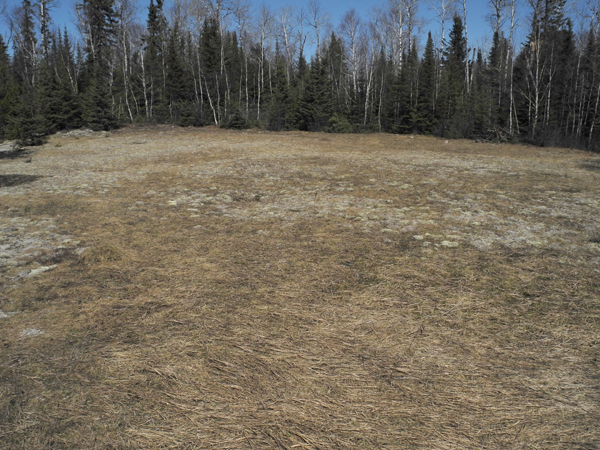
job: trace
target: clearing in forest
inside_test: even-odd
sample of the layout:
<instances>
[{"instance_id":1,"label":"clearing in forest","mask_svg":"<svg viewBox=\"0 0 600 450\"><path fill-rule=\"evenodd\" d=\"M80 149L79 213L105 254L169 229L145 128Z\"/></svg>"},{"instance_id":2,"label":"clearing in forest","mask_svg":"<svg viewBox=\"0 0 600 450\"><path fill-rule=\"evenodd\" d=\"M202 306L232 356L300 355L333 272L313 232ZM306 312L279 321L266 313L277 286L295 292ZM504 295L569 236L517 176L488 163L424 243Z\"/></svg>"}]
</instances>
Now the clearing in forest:
<instances>
[{"instance_id":1,"label":"clearing in forest","mask_svg":"<svg viewBox=\"0 0 600 450\"><path fill-rule=\"evenodd\" d=\"M160 448L235 449L455 449L498 448L591 449L600 447L600 156L577 151L444 140L414 136L244 132L159 127L128 128L112 133L57 135L26 158L0 159L0 449L149 449Z\"/></svg>"}]
</instances>

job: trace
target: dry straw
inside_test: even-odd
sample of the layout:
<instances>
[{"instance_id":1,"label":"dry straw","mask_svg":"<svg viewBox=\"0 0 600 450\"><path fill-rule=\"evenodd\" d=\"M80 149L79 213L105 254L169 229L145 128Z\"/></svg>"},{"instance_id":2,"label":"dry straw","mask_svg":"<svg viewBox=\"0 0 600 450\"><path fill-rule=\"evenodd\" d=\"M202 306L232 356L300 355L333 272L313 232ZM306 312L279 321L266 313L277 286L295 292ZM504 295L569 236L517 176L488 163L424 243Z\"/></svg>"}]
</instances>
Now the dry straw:
<instances>
[{"instance_id":1,"label":"dry straw","mask_svg":"<svg viewBox=\"0 0 600 450\"><path fill-rule=\"evenodd\" d=\"M0 449L133 449L334 449L431 448L591 449L600 447L599 414L600 249L596 239L600 191L598 157L574 151L442 141L431 138L384 135L340 136L322 134L237 132L162 128L126 128L108 136L55 137L34 156L31 165L19 160L0 160L0 174L28 176L28 182L0 187L0 211L5 240L14 246L36 232L35 246L3 259L0 292ZM57 268L33 277L17 278L18 272L52 264Z\"/></svg>"}]
</instances>

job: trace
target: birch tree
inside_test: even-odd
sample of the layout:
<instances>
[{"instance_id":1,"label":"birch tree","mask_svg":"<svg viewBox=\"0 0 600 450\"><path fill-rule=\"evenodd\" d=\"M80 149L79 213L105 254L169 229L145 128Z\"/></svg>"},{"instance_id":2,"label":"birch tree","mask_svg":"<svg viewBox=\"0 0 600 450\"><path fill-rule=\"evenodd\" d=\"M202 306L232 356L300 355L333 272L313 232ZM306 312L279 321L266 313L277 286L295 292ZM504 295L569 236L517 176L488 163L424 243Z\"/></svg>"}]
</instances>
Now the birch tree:
<instances>
[{"instance_id":1,"label":"birch tree","mask_svg":"<svg viewBox=\"0 0 600 450\"><path fill-rule=\"evenodd\" d=\"M361 27L361 21L355 9L350 9L343 17L340 27L340 34L344 41L348 54L347 62L352 83L353 92L357 92L357 85L359 73L359 42Z\"/></svg>"}]
</instances>

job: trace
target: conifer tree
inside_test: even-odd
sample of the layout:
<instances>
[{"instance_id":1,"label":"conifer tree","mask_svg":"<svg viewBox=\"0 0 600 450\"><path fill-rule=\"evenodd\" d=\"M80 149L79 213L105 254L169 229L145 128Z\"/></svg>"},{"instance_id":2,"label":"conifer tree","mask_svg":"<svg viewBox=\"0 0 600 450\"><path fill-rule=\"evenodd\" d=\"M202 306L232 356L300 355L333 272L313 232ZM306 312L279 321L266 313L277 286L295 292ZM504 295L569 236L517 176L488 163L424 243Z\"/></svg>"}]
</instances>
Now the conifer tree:
<instances>
[{"instance_id":1,"label":"conifer tree","mask_svg":"<svg viewBox=\"0 0 600 450\"><path fill-rule=\"evenodd\" d=\"M179 30L179 22L175 22L169 31L166 49L165 68L165 98L167 102L169 113L169 118L171 122L178 123L181 116L182 107L185 103L187 79L183 59L182 53L184 49Z\"/></svg>"},{"instance_id":2,"label":"conifer tree","mask_svg":"<svg viewBox=\"0 0 600 450\"><path fill-rule=\"evenodd\" d=\"M311 61L310 70L306 79L306 83L304 91L299 103L299 125L300 129L310 131L321 131L328 125L331 114L332 107L331 94L326 74L325 68L320 58L317 57Z\"/></svg>"},{"instance_id":3,"label":"conifer tree","mask_svg":"<svg viewBox=\"0 0 600 450\"><path fill-rule=\"evenodd\" d=\"M145 69L147 77L146 82L147 85L145 91L147 96L146 103L148 106L147 116L152 120L160 122L166 121L169 116L168 103L166 96L166 79L167 40L168 26L163 10L164 0L150 0L150 4L148 8L147 33L144 37L145 46L144 50L145 54L144 59Z\"/></svg>"},{"instance_id":4,"label":"conifer tree","mask_svg":"<svg viewBox=\"0 0 600 450\"><path fill-rule=\"evenodd\" d=\"M467 55L466 41L463 32L463 27L462 20L458 15L454 15L453 20L453 26L449 35L449 44L447 48L443 68L439 107L440 105L440 120L443 127L442 134L452 137L466 137L469 133L469 124L465 112L466 99L465 70Z\"/></svg>"},{"instance_id":5,"label":"conifer tree","mask_svg":"<svg viewBox=\"0 0 600 450\"><path fill-rule=\"evenodd\" d=\"M87 126L94 130L107 130L117 127L117 122L113 110L112 94L111 90L112 82L112 53L114 42L114 27L117 21L114 9L114 0L85 0L77 7L87 28L85 39L85 58L81 80L83 119Z\"/></svg>"},{"instance_id":6,"label":"conifer tree","mask_svg":"<svg viewBox=\"0 0 600 450\"><path fill-rule=\"evenodd\" d=\"M0 35L0 142L6 139L10 139L14 138L9 125L9 120L14 114L13 110L17 99L17 86L14 80L11 65L10 57L8 53L8 48L1 34Z\"/></svg>"},{"instance_id":7,"label":"conifer tree","mask_svg":"<svg viewBox=\"0 0 600 450\"><path fill-rule=\"evenodd\" d=\"M476 61L472 68L472 76L473 80L469 106L469 113L470 119L473 123L472 135L477 136L484 135L490 127L491 123L493 105L492 94L490 83L489 71L483 58L481 51L478 51Z\"/></svg>"},{"instance_id":8,"label":"conifer tree","mask_svg":"<svg viewBox=\"0 0 600 450\"><path fill-rule=\"evenodd\" d=\"M17 23L13 26L14 42L13 66L16 82L23 88L32 90L36 83L37 67L37 39L35 34L34 21L34 11L30 0L23 0L21 6L17 11Z\"/></svg>"},{"instance_id":9,"label":"conifer tree","mask_svg":"<svg viewBox=\"0 0 600 450\"><path fill-rule=\"evenodd\" d=\"M300 111L300 104L305 90L309 72L309 67L302 51L301 50L298 56L297 68L292 77L290 85L291 109L292 118L291 118L294 129L301 129L303 125L303 120Z\"/></svg>"},{"instance_id":10,"label":"conifer tree","mask_svg":"<svg viewBox=\"0 0 600 450\"><path fill-rule=\"evenodd\" d=\"M343 114L346 110L346 99L347 95L345 82L347 78L348 71L346 66L345 53L342 40L337 38L332 31L329 44L323 53L322 61L328 77L331 91L332 109L332 113Z\"/></svg>"},{"instance_id":11,"label":"conifer tree","mask_svg":"<svg viewBox=\"0 0 600 450\"><path fill-rule=\"evenodd\" d=\"M531 142L543 145L554 145L560 143L567 129L564 118L573 114L571 101L568 92L573 90L573 77L575 62L573 44L574 39L570 23L565 16L565 0L537 0L533 5L531 28L526 44L515 61L515 85L521 94L516 100L518 119L527 134L527 139Z\"/></svg>"},{"instance_id":12,"label":"conifer tree","mask_svg":"<svg viewBox=\"0 0 600 450\"><path fill-rule=\"evenodd\" d=\"M42 61L40 73L42 112L52 131L77 128L83 125L81 117L81 106L70 72L74 65L73 54L66 29L63 37L59 36L49 36L52 42L47 59Z\"/></svg>"},{"instance_id":13,"label":"conifer tree","mask_svg":"<svg viewBox=\"0 0 600 450\"><path fill-rule=\"evenodd\" d=\"M435 52L431 33L429 33L424 52L423 59L420 66L419 77L420 82L419 87L416 112L417 116L417 124L418 128L421 133L428 134L432 132L435 122L435 104L436 67Z\"/></svg>"},{"instance_id":14,"label":"conifer tree","mask_svg":"<svg viewBox=\"0 0 600 450\"><path fill-rule=\"evenodd\" d=\"M269 110L268 126L271 131L278 131L290 129L292 125L292 107L289 89L287 81L286 64L285 59L280 54L277 46L277 52L275 74L273 82L273 93Z\"/></svg>"},{"instance_id":15,"label":"conifer tree","mask_svg":"<svg viewBox=\"0 0 600 450\"><path fill-rule=\"evenodd\" d=\"M34 28L34 13L30 0L23 0L22 5L18 12L18 29L15 35L15 44L13 66L18 89L18 98L12 110L9 126L9 134L16 138L19 145L39 145L43 143L50 130L41 110L40 94L42 86L39 81L39 70L37 56L37 41Z\"/></svg>"},{"instance_id":16,"label":"conifer tree","mask_svg":"<svg viewBox=\"0 0 600 450\"><path fill-rule=\"evenodd\" d=\"M200 43L200 71L201 81L203 85L204 101L205 108L202 116L213 119L211 121L217 126L220 122L220 111L219 107L220 93L221 46L221 36L218 22L214 17L205 19L202 31Z\"/></svg>"},{"instance_id":17,"label":"conifer tree","mask_svg":"<svg viewBox=\"0 0 600 450\"><path fill-rule=\"evenodd\" d=\"M419 65L416 42L408 48L408 53L404 55L402 69L400 73L399 93L400 103L399 115L400 117L399 125L396 131L402 133L408 133L421 132L424 124L423 119L418 111L419 99L419 94L422 88L420 84L419 73Z\"/></svg>"},{"instance_id":18,"label":"conifer tree","mask_svg":"<svg viewBox=\"0 0 600 450\"><path fill-rule=\"evenodd\" d=\"M588 34L587 42L583 57L581 76L581 91L579 103L579 112L576 125L576 135L585 138L586 146L589 150L596 151L600 151L600 140L598 130L600 126L600 40L596 35L592 27Z\"/></svg>"}]
</instances>

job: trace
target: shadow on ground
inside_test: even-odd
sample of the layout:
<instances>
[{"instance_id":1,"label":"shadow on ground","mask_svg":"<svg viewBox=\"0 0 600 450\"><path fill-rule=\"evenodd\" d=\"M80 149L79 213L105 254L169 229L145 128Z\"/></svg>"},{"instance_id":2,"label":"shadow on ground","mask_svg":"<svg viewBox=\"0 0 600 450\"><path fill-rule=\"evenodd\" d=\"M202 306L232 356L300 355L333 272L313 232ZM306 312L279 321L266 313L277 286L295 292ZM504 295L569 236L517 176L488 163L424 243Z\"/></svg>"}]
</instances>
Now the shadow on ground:
<instances>
[{"instance_id":1,"label":"shadow on ground","mask_svg":"<svg viewBox=\"0 0 600 450\"><path fill-rule=\"evenodd\" d=\"M39 175L32 175L10 174L5 175L0 175L0 187L4 187L15 186L23 184L30 183L38 179L43 177Z\"/></svg>"}]
</instances>

